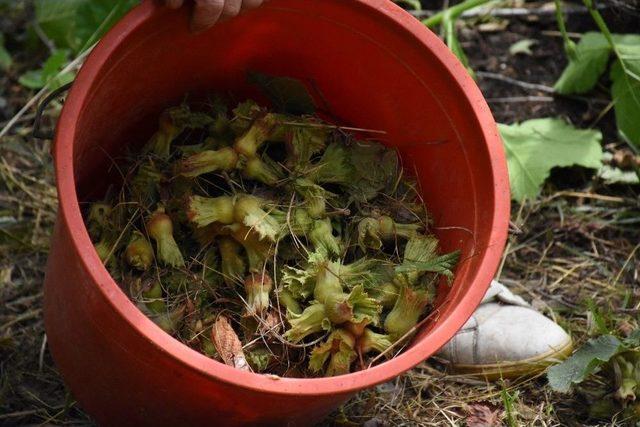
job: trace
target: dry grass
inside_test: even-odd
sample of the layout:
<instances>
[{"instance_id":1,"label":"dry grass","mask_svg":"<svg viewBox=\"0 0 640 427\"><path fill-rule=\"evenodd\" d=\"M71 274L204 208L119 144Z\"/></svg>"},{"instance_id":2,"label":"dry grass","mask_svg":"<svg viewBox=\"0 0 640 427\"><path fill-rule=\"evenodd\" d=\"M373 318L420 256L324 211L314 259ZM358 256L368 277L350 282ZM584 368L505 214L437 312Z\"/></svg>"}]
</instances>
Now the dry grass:
<instances>
[{"instance_id":1,"label":"dry grass","mask_svg":"<svg viewBox=\"0 0 640 427\"><path fill-rule=\"evenodd\" d=\"M558 192L537 201L514 207L512 218L512 232L500 277L503 282L532 302L534 306L569 330L579 343L600 330L591 307L596 307L608 328L625 330L636 326L640 304L640 290L637 286L640 266L640 205L638 197L628 188L618 189L617 193L606 193L609 189L591 184L580 192ZM0 251L2 255L0 265L0 350L2 354L0 369L0 423L86 423L88 419L68 395L47 351L41 316L42 291L41 287L49 237L55 216L56 204L48 143L34 141L28 136L29 127L21 127L18 133L4 139L0 148ZM580 395L569 397L554 394L546 387L544 378L488 383L468 377L447 374L445 365L431 360L392 382L362 393L342 408L330 422L337 424L359 425L367 421L372 425L426 425L459 424L474 411L475 405L485 406L506 422L505 397L512 402L512 416L516 424L563 425L577 423L585 407Z\"/></svg>"},{"instance_id":2,"label":"dry grass","mask_svg":"<svg viewBox=\"0 0 640 427\"><path fill-rule=\"evenodd\" d=\"M42 318L42 284L51 230L54 222L57 203L48 143L35 142L29 137L29 128L19 128L17 133L2 139L0 147L0 418L0 425L14 425L28 423L58 423L68 422L87 423L88 419L76 406L64 387L47 350Z\"/></svg>"}]
</instances>

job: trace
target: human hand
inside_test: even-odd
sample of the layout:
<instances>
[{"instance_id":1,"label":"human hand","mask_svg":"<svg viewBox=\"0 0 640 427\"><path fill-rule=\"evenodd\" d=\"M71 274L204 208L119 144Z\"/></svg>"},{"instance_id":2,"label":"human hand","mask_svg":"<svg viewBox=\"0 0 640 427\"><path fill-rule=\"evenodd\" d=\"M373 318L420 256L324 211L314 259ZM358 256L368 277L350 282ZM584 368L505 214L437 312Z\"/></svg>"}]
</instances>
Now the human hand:
<instances>
[{"instance_id":1,"label":"human hand","mask_svg":"<svg viewBox=\"0 0 640 427\"><path fill-rule=\"evenodd\" d=\"M241 11L255 8L261 5L266 0L195 0L195 6L192 18L191 25L193 31L198 32L202 31L212 26L219 21L231 18L237 16ZM165 0L165 4L172 9L180 8L183 4L185 0Z\"/></svg>"}]
</instances>

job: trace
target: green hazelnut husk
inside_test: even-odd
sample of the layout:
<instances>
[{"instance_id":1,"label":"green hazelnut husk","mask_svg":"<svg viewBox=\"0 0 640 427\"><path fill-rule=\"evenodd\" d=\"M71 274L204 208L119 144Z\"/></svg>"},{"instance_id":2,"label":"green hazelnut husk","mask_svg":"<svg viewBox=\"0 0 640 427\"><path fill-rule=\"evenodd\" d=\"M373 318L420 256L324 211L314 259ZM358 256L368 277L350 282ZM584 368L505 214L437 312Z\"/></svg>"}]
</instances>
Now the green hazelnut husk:
<instances>
[{"instance_id":1,"label":"green hazelnut husk","mask_svg":"<svg viewBox=\"0 0 640 427\"><path fill-rule=\"evenodd\" d=\"M152 245L144 235L138 231L134 231L130 241L125 250L125 254L124 255L125 259L129 265L139 270L144 271L148 269L152 265L154 258L154 253Z\"/></svg>"}]
</instances>

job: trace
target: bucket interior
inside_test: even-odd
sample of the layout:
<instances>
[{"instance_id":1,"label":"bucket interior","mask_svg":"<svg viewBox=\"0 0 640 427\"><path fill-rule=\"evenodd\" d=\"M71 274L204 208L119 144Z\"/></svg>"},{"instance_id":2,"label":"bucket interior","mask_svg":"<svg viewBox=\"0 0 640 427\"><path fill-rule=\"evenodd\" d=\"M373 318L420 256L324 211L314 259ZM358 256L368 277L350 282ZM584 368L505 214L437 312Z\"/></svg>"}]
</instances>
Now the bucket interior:
<instances>
[{"instance_id":1,"label":"bucket interior","mask_svg":"<svg viewBox=\"0 0 640 427\"><path fill-rule=\"evenodd\" d=\"M330 112L336 124L385 131L378 139L386 145L399 148L405 168L418 178L443 251L462 250L462 259L452 286L442 283L438 299L438 315L416 337L414 344L428 339L429 331L438 320L450 314L463 294L467 292L483 259L482 254L487 249L496 207L490 156L480 125L465 91L436 56L383 16L366 12L358 2L292 0L276 1L198 35L189 34L187 12L163 11L134 31L111 54L110 59L92 85L77 121L73 150L75 178L80 202L104 191L114 158L143 144L153 132L160 112L167 107L180 103L186 94L231 93L239 100L260 95L245 79L249 71L299 78L308 85L321 108Z\"/></svg>"}]
</instances>

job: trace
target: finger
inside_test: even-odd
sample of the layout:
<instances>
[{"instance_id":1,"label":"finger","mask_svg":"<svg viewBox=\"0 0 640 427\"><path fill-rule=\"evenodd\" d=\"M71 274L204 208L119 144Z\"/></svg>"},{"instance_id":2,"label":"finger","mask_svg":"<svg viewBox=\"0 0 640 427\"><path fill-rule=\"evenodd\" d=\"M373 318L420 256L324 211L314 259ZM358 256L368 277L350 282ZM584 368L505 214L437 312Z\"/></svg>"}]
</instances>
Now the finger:
<instances>
[{"instance_id":1,"label":"finger","mask_svg":"<svg viewBox=\"0 0 640 427\"><path fill-rule=\"evenodd\" d=\"M242 9L247 10L256 8L262 5L265 2L262 0L243 0L242 7Z\"/></svg>"},{"instance_id":2,"label":"finger","mask_svg":"<svg viewBox=\"0 0 640 427\"><path fill-rule=\"evenodd\" d=\"M214 25L220 18L224 9L225 4L225 0L196 0L196 3L192 20L192 31L199 32L204 30Z\"/></svg>"},{"instance_id":3,"label":"finger","mask_svg":"<svg viewBox=\"0 0 640 427\"><path fill-rule=\"evenodd\" d=\"M183 6L183 0L165 0L165 2L166 6L172 9L177 9Z\"/></svg>"},{"instance_id":4,"label":"finger","mask_svg":"<svg viewBox=\"0 0 640 427\"><path fill-rule=\"evenodd\" d=\"M224 20L232 18L236 16L240 13L242 6L242 0L225 0L224 8L221 16L221 20Z\"/></svg>"}]
</instances>

